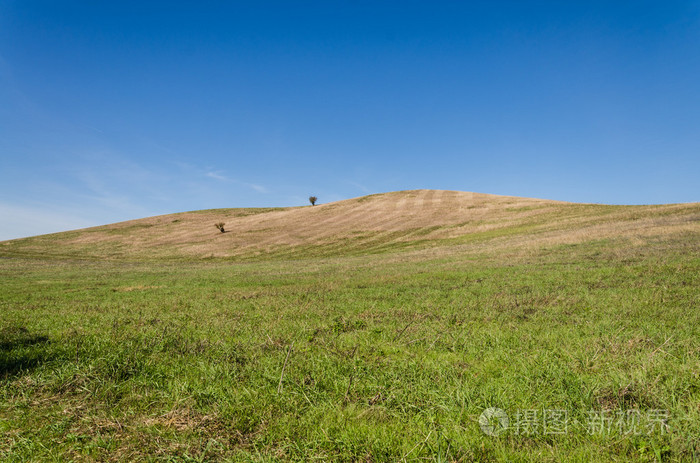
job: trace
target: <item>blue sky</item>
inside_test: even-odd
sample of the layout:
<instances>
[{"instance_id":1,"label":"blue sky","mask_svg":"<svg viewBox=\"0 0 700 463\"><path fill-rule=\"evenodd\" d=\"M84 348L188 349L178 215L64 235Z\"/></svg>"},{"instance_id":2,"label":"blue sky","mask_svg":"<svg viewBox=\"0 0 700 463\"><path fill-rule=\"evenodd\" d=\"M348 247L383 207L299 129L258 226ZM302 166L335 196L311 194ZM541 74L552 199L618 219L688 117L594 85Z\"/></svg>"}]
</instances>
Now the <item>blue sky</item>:
<instances>
[{"instance_id":1,"label":"blue sky","mask_svg":"<svg viewBox=\"0 0 700 463\"><path fill-rule=\"evenodd\" d=\"M532 1L434 2L423 1L223 2L99 2L0 0L0 240L180 211L211 208L304 205L312 193L324 202L395 190L433 188L588 202L635 204L700 201L700 1Z\"/></svg>"}]
</instances>

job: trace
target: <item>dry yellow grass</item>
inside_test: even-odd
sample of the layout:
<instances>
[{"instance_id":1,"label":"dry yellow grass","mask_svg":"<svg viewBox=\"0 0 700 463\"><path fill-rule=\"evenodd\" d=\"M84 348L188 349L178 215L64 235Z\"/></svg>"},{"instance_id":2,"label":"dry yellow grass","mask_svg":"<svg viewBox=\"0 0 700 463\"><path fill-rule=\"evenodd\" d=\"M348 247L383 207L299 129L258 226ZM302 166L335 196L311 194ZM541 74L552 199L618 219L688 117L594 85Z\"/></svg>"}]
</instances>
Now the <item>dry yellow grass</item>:
<instances>
[{"instance_id":1,"label":"dry yellow grass","mask_svg":"<svg viewBox=\"0 0 700 463\"><path fill-rule=\"evenodd\" d=\"M253 257L265 255L297 256L312 252L325 254L374 252L399 247L480 247L487 241L490 248L505 246L525 250L549 245L570 244L593 240L624 237L641 246L648 237L700 232L700 203L653 206L608 206L441 190L412 190L373 195L315 206L272 209L226 209L189 212L146 218L75 231L6 242L0 248L0 253L43 254L102 257ZM225 221L227 233L220 233L213 225Z\"/></svg>"}]
</instances>

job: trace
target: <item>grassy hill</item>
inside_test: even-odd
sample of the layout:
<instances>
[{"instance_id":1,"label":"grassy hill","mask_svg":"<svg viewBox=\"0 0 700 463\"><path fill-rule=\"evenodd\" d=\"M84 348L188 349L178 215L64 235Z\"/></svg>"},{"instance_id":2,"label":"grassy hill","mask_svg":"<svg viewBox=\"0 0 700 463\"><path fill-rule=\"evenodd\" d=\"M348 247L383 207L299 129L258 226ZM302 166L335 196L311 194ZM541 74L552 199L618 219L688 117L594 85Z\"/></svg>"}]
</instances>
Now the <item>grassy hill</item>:
<instances>
[{"instance_id":1,"label":"grassy hill","mask_svg":"<svg viewBox=\"0 0 700 463\"><path fill-rule=\"evenodd\" d=\"M279 209L226 209L182 213L0 243L0 461L535 461L700 461L700 205L604 206L446 191L420 190L382 194L322 205ZM501 408L510 422L480 421L486 409ZM213 225L225 221L224 235Z\"/></svg>"},{"instance_id":2,"label":"grassy hill","mask_svg":"<svg viewBox=\"0 0 700 463\"><path fill-rule=\"evenodd\" d=\"M697 230L700 219L700 203L654 206L614 206L568 203L544 200L441 190L415 190L372 195L333 203L295 208L217 209L165 215L74 231L5 242L0 247L1 255L26 255L140 259L149 258L223 258L246 259L357 255L412 249L447 247L446 252L474 249L481 245L491 249L503 247L523 249L565 244L570 245L605 239L627 240L629 244L639 246L651 240L672 240ZM213 225L225 221L227 233L220 234Z\"/></svg>"}]
</instances>

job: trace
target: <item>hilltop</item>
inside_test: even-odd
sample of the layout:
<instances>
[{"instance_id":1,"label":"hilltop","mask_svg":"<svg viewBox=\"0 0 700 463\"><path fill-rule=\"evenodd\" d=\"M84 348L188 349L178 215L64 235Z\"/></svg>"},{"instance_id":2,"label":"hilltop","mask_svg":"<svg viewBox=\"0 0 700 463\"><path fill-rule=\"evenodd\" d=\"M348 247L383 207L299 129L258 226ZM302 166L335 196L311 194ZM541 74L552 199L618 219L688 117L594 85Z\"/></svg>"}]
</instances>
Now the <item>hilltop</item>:
<instances>
[{"instance_id":1,"label":"hilltop","mask_svg":"<svg viewBox=\"0 0 700 463\"><path fill-rule=\"evenodd\" d=\"M216 209L178 213L134 220L79 230L8 241L0 244L0 255L74 256L94 258L249 258L355 255L410 249L468 247L509 248L524 249L609 239L625 240L629 245L641 245L653 238L668 240L687 233L697 233L700 219L700 203L641 206L618 206L570 203L557 201L442 190L413 190L378 194L313 206L281 208L244 208ZM225 222L227 232L222 234L213 225L217 222Z\"/></svg>"}]
</instances>

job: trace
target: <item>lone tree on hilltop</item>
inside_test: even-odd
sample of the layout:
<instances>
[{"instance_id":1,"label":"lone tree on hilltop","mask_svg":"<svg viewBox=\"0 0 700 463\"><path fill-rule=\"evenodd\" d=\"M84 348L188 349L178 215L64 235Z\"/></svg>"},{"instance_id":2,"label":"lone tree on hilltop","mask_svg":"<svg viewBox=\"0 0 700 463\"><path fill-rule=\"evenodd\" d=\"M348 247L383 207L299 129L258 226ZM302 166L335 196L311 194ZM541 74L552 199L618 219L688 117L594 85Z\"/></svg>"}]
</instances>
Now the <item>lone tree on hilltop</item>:
<instances>
[{"instance_id":1,"label":"lone tree on hilltop","mask_svg":"<svg viewBox=\"0 0 700 463\"><path fill-rule=\"evenodd\" d=\"M225 223L221 222L219 222L215 224L216 228L220 230L221 233L225 233L225 231L224 227Z\"/></svg>"},{"instance_id":2,"label":"lone tree on hilltop","mask_svg":"<svg viewBox=\"0 0 700 463\"><path fill-rule=\"evenodd\" d=\"M310 202L312 206L314 206L318 198L315 196L310 196L309 198L309 202Z\"/></svg>"}]
</instances>

